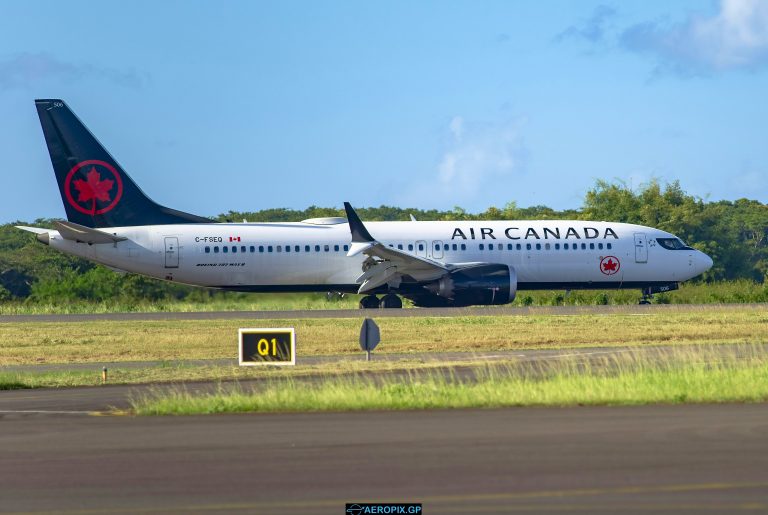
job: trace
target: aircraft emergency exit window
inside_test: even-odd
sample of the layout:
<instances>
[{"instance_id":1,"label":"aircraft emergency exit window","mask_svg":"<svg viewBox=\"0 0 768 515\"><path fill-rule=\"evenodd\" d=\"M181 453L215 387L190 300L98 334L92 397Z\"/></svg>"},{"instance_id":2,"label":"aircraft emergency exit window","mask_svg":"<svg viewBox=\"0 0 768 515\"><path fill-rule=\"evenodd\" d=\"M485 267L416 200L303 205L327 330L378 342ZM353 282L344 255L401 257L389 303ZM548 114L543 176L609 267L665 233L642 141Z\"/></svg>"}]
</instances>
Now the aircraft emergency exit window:
<instances>
[{"instance_id":1,"label":"aircraft emergency exit window","mask_svg":"<svg viewBox=\"0 0 768 515\"><path fill-rule=\"evenodd\" d=\"M484 244L480 243L482 244L479 244L479 250L484 250Z\"/></svg>"},{"instance_id":2,"label":"aircraft emergency exit window","mask_svg":"<svg viewBox=\"0 0 768 515\"><path fill-rule=\"evenodd\" d=\"M328 245L324 245L324 250L325 252L329 252L330 250L330 246Z\"/></svg>"},{"instance_id":3,"label":"aircraft emergency exit window","mask_svg":"<svg viewBox=\"0 0 768 515\"><path fill-rule=\"evenodd\" d=\"M259 246L259 252L262 253L264 252L264 246Z\"/></svg>"},{"instance_id":4,"label":"aircraft emergency exit window","mask_svg":"<svg viewBox=\"0 0 768 515\"><path fill-rule=\"evenodd\" d=\"M349 251L349 245L344 245L343 248L343 250L346 251L344 252Z\"/></svg>"},{"instance_id":5,"label":"aircraft emergency exit window","mask_svg":"<svg viewBox=\"0 0 768 515\"><path fill-rule=\"evenodd\" d=\"M598 243L598 249L602 250L603 248L603 243Z\"/></svg>"},{"instance_id":6,"label":"aircraft emergency exit window","mask_svg":"<svg viewBox=\"0 0 768 515\"><path fill-rule=\"evenodd\" d=\"M419 251L423 251L424 249L424 245L419 243L418 248Z\"/></svg>"},{"instance_id":7,"label":"aircraft emergency exit window","mask_svg":"<svg viewBox=\"0 0 768 515\"><path fill-rule=\"evenodd\" d=\"M413 252L414 248L413 244L408 244L408 250Z\"/></svg>"},{"instance_id":8,"label":"aircraft emergency exit window","mask_svg":"<svg viewBox=\"0 0 768 515\"><path fill-rule=\"evenodd\" d=\"M340 248L339 245L334 245L334 251L338 252Z\"/></svg>"},{"instance_id":9,"label":"aircraft emergency exit window","mask_svg":"<svg viewBox=\"0 0 768 515\"><path fill-rule=\"evenodd\" d=\"M218 253L219 251L219 247L217 246L216 245L213 249L214 253Z\"/></svg>"},{"instance_id":10,"label":"aircraft emergency exit window","mask_svg":"<svg viewBox=\"0 0 768 515\"><path fill-rule=\"evenodd\" d=\"M526 243L526 248L527 250L531 250L532 248L532 246L529 242L527 245Z\"/></svg>"},{"instance_id":11,"label":"aircraft emergency exit window","mask_svg":"<svg viewBox=\"0 0 768 515\"><path fill-rule=\"evenodd\" d=\"M464 251L466 250L466 244L462 243L461 246L461 250Z\"/></svg>"},{"instance_id":12,"label":"aircraft emergency exit window","mask_svg":"<svg viewBox=\"0 0 768 515\"><path fill-rule=\"evenodd\" d=\"M209 246L206 246L205 249L205 253L210 253L211 250Z\"/></svg>"},{"instance_id":13,"label":"aircraft emergency exit window","mask_svg":"<svg viewBox=\"0 0 768 515\"><path fill-rule=\"evenodd\" d=\"M595 244L593 243L589 243L591 244L589 246L591 250L594 250L595 248Z\"/></svg>"},{"instance_id":14,"label":"aircraft emergency exit window","mask_svg":"<svg viewBox=\"0 0 768 515\"><path fill-rule=\"evenodd\" d=\"M305 245L305 252L310 252L311 247L309 245Z\"/></svg>"},{"instance_id":15,"label":"aircraft emergency exit window","mask_svg":"<svg viewBox=\"0 0 768 515\"><path fill-rule=\"evenodd\" d=\"M316 252L320 252L320 249L321 251L320 245L315 245L315 250Z\"/></svg>"},{"instance_id":16,"label":"aircraft emergency exit window","mask_svg":"<svg viewBox=\"0 0 768 515\"><path fill-rule=\"evenodd\" d=\"M255 246L251 246L249 247L250 253L255 253Z\"/></svg>"}]
</instances>

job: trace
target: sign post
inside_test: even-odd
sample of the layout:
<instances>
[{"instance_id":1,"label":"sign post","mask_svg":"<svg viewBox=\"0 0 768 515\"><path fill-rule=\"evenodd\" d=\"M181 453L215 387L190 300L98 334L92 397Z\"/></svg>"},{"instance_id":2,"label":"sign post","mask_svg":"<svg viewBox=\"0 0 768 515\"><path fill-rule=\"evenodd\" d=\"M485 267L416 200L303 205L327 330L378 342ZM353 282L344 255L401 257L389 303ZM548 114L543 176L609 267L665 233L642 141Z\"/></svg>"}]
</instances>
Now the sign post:
<instances>
[{"instance_id":1,"label":"sign post","mask_svg":"<svg viewBox=\"0 0 768 515\"><path fill-rule=\"evenodd\" d=\"M369 318L365 318L362 325L360 335L360 346L362 350L366 352L366 360L371 361L371 353L380 341L380 333L379 328L373 320Z\"/></svg>"}]
</instances>

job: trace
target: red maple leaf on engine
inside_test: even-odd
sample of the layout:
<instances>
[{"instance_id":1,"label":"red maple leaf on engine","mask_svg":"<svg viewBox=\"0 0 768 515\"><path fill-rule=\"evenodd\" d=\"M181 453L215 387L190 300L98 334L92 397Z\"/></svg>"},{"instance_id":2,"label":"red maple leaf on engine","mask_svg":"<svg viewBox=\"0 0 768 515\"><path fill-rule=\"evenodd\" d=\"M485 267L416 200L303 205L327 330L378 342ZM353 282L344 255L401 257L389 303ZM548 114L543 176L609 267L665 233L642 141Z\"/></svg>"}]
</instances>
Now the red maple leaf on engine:
<instances>
[{"instance_id":1,"label":"red maple leaf on engine","mask_svg":"<svg viewBox=\"0 0 768 515\"><path fill-rule=\"evenodd\" d=\"M110 179L101 180L99 172L93 166L86 176L88 181L80 179L74 181L74 186L78 191L78 202L86 202L90 200L106 202L111 200L109 193L113 186L114 181Z\"/></svg>"},{"instance_id":2,"label":"red maple leaf on engine","mask_svg":"<svg viewBox=\"0 0 768 515\"><path fill-rule=\"evenodd\" d=\"M610 258L607 262L603 263L603 269L606 271L615 271L617 266L617 263L613 262Z\"/></svg>"}]
</instances>

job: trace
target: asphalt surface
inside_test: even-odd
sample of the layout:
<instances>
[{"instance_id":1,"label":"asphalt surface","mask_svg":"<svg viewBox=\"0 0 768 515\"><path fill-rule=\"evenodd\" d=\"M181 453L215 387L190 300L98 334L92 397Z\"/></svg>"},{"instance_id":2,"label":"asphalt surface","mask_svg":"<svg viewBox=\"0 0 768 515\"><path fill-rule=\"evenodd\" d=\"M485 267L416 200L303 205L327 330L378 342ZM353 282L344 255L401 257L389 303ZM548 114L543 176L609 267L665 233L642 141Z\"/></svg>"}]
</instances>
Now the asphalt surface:
<instances>
[{"instance_id":1,"label":"asphalt surface","mask_svg":"<svg viewBox=\"0 0 768 515\"><path fill-rule=\"evenodd\" d=\"M236 311L189 312L117 313L48 315L0 315L0 323L37 322L75 322L103 320L108 321L186 320L277 319L395 317L429 317L534 315L625 314L673 313L680 312L765 310L766 304L708 304L694 305L672 304L660 305L586 306L521 307L506 306L486 307L451 308L376 309L368 310L353 309L323 310Z\"/></svg>"},{"instance_id":2,"label":"asphalt surface","mask_svg":"<svg viewBox=\"0 0 768 515\"><path fill-rule=\"evenodd\" d=\"M120 417L7 415L0 419L0 508L1 512L98 513L182 513L343 514L345 502L380 501L424 503L424 513L727 513L768 511L768 406L760 404L657 407L540 409L244 415L189 417Z\"/></svg>"}]
</instances>

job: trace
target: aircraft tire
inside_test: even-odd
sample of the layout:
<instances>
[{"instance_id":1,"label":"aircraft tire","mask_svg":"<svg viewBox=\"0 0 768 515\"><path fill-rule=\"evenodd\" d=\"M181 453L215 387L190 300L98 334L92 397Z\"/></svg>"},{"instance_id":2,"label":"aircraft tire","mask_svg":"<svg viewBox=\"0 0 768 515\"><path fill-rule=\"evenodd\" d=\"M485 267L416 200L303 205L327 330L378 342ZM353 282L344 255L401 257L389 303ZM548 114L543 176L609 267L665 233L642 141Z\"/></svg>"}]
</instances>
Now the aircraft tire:
<instances>
[{"instance_id":1,"label":"aircraft tire","mask_svg":"<svg viewBox=\"0 0 768 515\"><path fill-rule=\"evenodd\" d=\"M359 305L360 309L376 309L380 307L380 302L378 298L374 295L370 295L363 297L360 301Z\"/></svg>"},{"instance_id":2,"label":"aircraft tire","mask_svg":"<svg viewBox=\"0 0 768 515\"><path fill-rule=\"evenodd\" d=\"M402 300L398 295L390 293L384 296L380 301L380 308L391 308L398 309L402 308Z\"/></svg>"}]
</instances>

